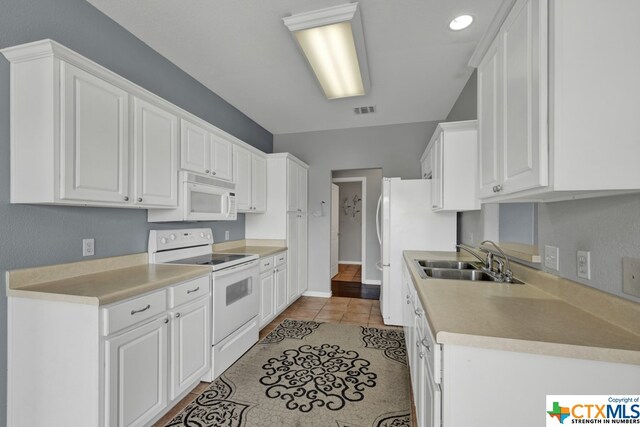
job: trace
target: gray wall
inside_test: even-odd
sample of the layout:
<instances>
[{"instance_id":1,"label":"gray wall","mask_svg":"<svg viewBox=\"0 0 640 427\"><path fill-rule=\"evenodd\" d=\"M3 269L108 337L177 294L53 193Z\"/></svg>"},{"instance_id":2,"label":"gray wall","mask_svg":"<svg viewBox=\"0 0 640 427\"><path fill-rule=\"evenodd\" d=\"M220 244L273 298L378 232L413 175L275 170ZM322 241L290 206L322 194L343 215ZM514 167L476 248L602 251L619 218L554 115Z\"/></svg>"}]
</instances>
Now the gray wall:
<instances>
[{"instance_id":1,"label":"gray wall","mask_svg":"<svg viewBox=\"0 0 640 427\"><path fill-rule=\"evenodd\" d=\"M422 122L406 124L289 134L274 135L274 152L289 152L309 164L309 208L311 212L319 210L321 200L330 203L332 170L372 168L382 168L383 176L410 179L420 178L420 164L419 160L428 140L437 126L437 122ZM309 263L309 291L330 292L330 218L327 214L321 217L309 216L309 259L314 261ZM370 278L380 280L379 272Z\"/></svg>"},{"instance_id":2,"label":"gray wall","mask_svg":"<svg viewBox=\"0 0 640 427\"><path fill-rule=\"evenodd\" d=\"M272 152L272 135L154 51L84 0L3 0L0 5L0 48L47 38L51 38L78 52L175 104L193 113L266 152ZM62 207L9 204L9 63L0 55L0 285L4 288L5 270L81 260L81 238L92 237L96 239L96 257L105 257L146 251L149 228L192 227L194 224L176 224L154 225L146 223L146 210ZM230 230L232 240L244 238L244 215L240 215L236 222L199 223L199 226L213 226L215 239L222 241L226 230ZM6 384L6 320L7 314L6 296L0 299L0 384ZM0 386L0 425L6 424L6 386Z\"/></svg>"},{"instance_id":3,"label":"gray wall","mask_svg":"<svg viewBox=\"0 0 640 427\"><path fill-rule=\"evenodd\" d=\"M366 251L366 270L362 273L363 280L381 280L380 272L376 269L376 264L380 259L380 246L377 239L376 224L376 216L377 202L380 196L382 187L381 183L383 175L383 170L379 168L373 169L341 170L333 172L333 177L350 177L357 176L366 178L366 221L367 223L365 227L366 233L365 237Z\"/></svg>"},{"instance_id":4,"label":"gray wall","mask_svg":"<svg viewBox=\"0 0 640 427\"><path fill-rule=\"evenodd\" d=\"M517 205L501 204L498 212L494 205L483 205L482 211L459 213L459 240L476 246L482 239L496 234L495 225L499 218L499 240L522 241L531 239L543 251L545 245L558 246L560 271L552 271L541 265L532 266L630 300L640 302L640 298L622 293L622 257L640 257L640 195L629 195L562 202ZM474 73L465 87L446 120L467 120L477 118L476 101L476 74ZM591 251L591 280L577 278L577 250Z\"/></svg>"},{"instance_id":5,"label":"gray wall","mask_svg":"<svg viewBox=\"0 0 640 427\"><path fill-rule=\"evenodd\" d=\"M362 260L362 201L358 203L355 216L350 209L344 210L344 199L348 200L347 204L352 207L354 195L362 199L362 182L345 182L343 183L337 183L339 190L339 247L338 256L339 262L355 262L360 263Z\"/></svg>"}]
</instances>

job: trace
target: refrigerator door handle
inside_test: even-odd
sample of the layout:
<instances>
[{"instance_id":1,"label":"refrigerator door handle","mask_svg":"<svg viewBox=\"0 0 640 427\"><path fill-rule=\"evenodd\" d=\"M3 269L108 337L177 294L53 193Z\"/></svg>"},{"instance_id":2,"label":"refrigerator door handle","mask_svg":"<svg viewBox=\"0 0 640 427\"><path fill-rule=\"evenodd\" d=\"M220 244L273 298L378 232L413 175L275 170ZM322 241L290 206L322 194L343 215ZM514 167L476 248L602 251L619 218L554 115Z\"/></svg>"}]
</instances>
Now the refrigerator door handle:
<instances>
[{"instance_id":1,"label":"refrigerator door handle","mask_svg":"<svg viewBox=\"0 0 640 427\"><path fill-rule=\"evenodd\" d=\"M382 244L381 236L380 223L380 211L382 198L382 194L379 198L377 205L376 214L376 225L377 237L380 244Z\"/></svg>"}]
</instances>

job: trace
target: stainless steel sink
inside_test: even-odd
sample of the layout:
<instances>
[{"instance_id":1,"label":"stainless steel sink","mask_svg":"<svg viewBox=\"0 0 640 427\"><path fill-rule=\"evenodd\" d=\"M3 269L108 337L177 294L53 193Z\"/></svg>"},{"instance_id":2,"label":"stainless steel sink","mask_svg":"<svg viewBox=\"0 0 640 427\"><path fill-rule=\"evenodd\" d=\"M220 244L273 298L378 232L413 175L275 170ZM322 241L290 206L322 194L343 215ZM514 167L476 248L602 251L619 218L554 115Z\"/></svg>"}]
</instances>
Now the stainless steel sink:
<instances>
[{"instance_id":1,"label":"stainless steel sink","mask_svg":"<svg viewBox=\"0 0 640 427\"><path fill-rule=\"evenodd\" d=\"M427 276L436 279L464 280L477 281L495 281L493 277L483 271L475 269L455 269L433 268L424 268L423 270Z\"/></svg>"},{"instance_id":2,"label":"stainless steel sink","mask_svg":"<svg viewBox=\"0 0 640 427\"><path fill-rule=\"evenodd\" d=\"M458 261L438 261L414 260L419 273L423 279L431 278L435 279L456 280L502 283L496 274L491 274L484 270L479 263L474 263ZM509 284L524 284L519 279L512 278Z\"/></svg>"},{"instance_id":3,"label":"stainless steel sink","mask_svg":"<svg viewBox=\"0 0 640 427\"><path fill-rule=\"evenodd\" d=\"M460 261L437 261L415 260L419 267L424 268L434 268L457 269L470 269L474 270L479 268L479 264L475 263Z\"/></svg>"}]
</instances>

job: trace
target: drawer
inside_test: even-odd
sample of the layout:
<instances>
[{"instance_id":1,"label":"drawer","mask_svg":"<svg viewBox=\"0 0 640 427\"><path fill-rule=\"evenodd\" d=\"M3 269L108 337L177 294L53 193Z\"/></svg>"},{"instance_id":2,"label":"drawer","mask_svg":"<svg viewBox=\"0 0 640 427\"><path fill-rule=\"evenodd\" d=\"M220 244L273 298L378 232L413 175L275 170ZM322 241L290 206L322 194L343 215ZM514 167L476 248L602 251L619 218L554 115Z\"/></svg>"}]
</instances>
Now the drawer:
<instances>
[{"instance_id":1,"label":"drawer","mask_svg":"<svg viewBox=\"0 0 640 427\"><path fill-rule=\"evenodd\" d=\"M104 324L103 334L107 336L133 325L139 322L163 313L167 310L167 300L165 288L153 293L136 298L120 303L102 309Z\"/></svg>"},{"instance_id":2,"label":"drawer","mask_svg":"<svg viewBox=\"0 0 640 427\"><path fill-rule=\"evenodd\" d=\"M172 286L168 288L169 300L169 308L173 308L183 304L197 299L204 296L208 296L210 292L210 275L180 284Z\"/></svg>"},{"instance_id":3,"label":"drawer","mask_svg":"<svg viewBox=\"0 0 640 427\"><path fill-rule=\"evenodd\" d=\"M274 268L274 257L264 257L266 258L262 258L259 260L260 270L261 273Z\"/></svg>"},{"instance_id":4,"label":"drawer","mask_svg":"<svg viewBox=\"0 0 640 427\"><path fill-rule=\"evenodd\" d=\"M275 255L275 265L277 266L283 264L285 261L286 263L287 255L286 251L279 254Z\"/></svg>"}]
</instances>

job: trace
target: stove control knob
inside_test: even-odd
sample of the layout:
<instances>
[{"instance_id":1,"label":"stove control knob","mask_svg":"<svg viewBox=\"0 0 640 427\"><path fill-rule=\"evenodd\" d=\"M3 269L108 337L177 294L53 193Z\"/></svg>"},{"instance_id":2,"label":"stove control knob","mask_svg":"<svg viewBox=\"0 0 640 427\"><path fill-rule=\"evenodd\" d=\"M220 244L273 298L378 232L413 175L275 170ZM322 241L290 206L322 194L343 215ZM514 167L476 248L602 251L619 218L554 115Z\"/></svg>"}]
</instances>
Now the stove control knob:
<instances>
[{"instance_id":1,"label":"stove control knob","mask_svg":"<svg viewBox=\"0 0 640 427\"><path fill-rule=\"evenodd\" d=\"M211 234L207 234L206 238L210 240L211 238Z\"/></svg>"},{"instance_id":2,"label":"stove control knob","mask_svg":"<svg viewBox=\"0 0 640 427\"><path fill-rule=\"evenodd\" d=\"M203 232L201 232L200 235L201 238L204 238L205 237L205 233Z\"/></svg>"},{"instance_id":3,"label":"stove control knob","mask_svg":"<svg viewBox=\"0 0 640 427\"><path fill-rule=\"evenodd\" d=\"M168 242L167 238L164 237L160 239L161 244L166 244Z\"/></svg>"},{"instance_id":4,"label":"stove control knob","mask_svg":"<svg viewBox=\"0 0 640 427\"><path fill-rule=\"evenodd\" d=\"M170 238L172 241L176 239L176 235L175 234L172 234L171 233Z\"/></svg>"}]
</instances>

